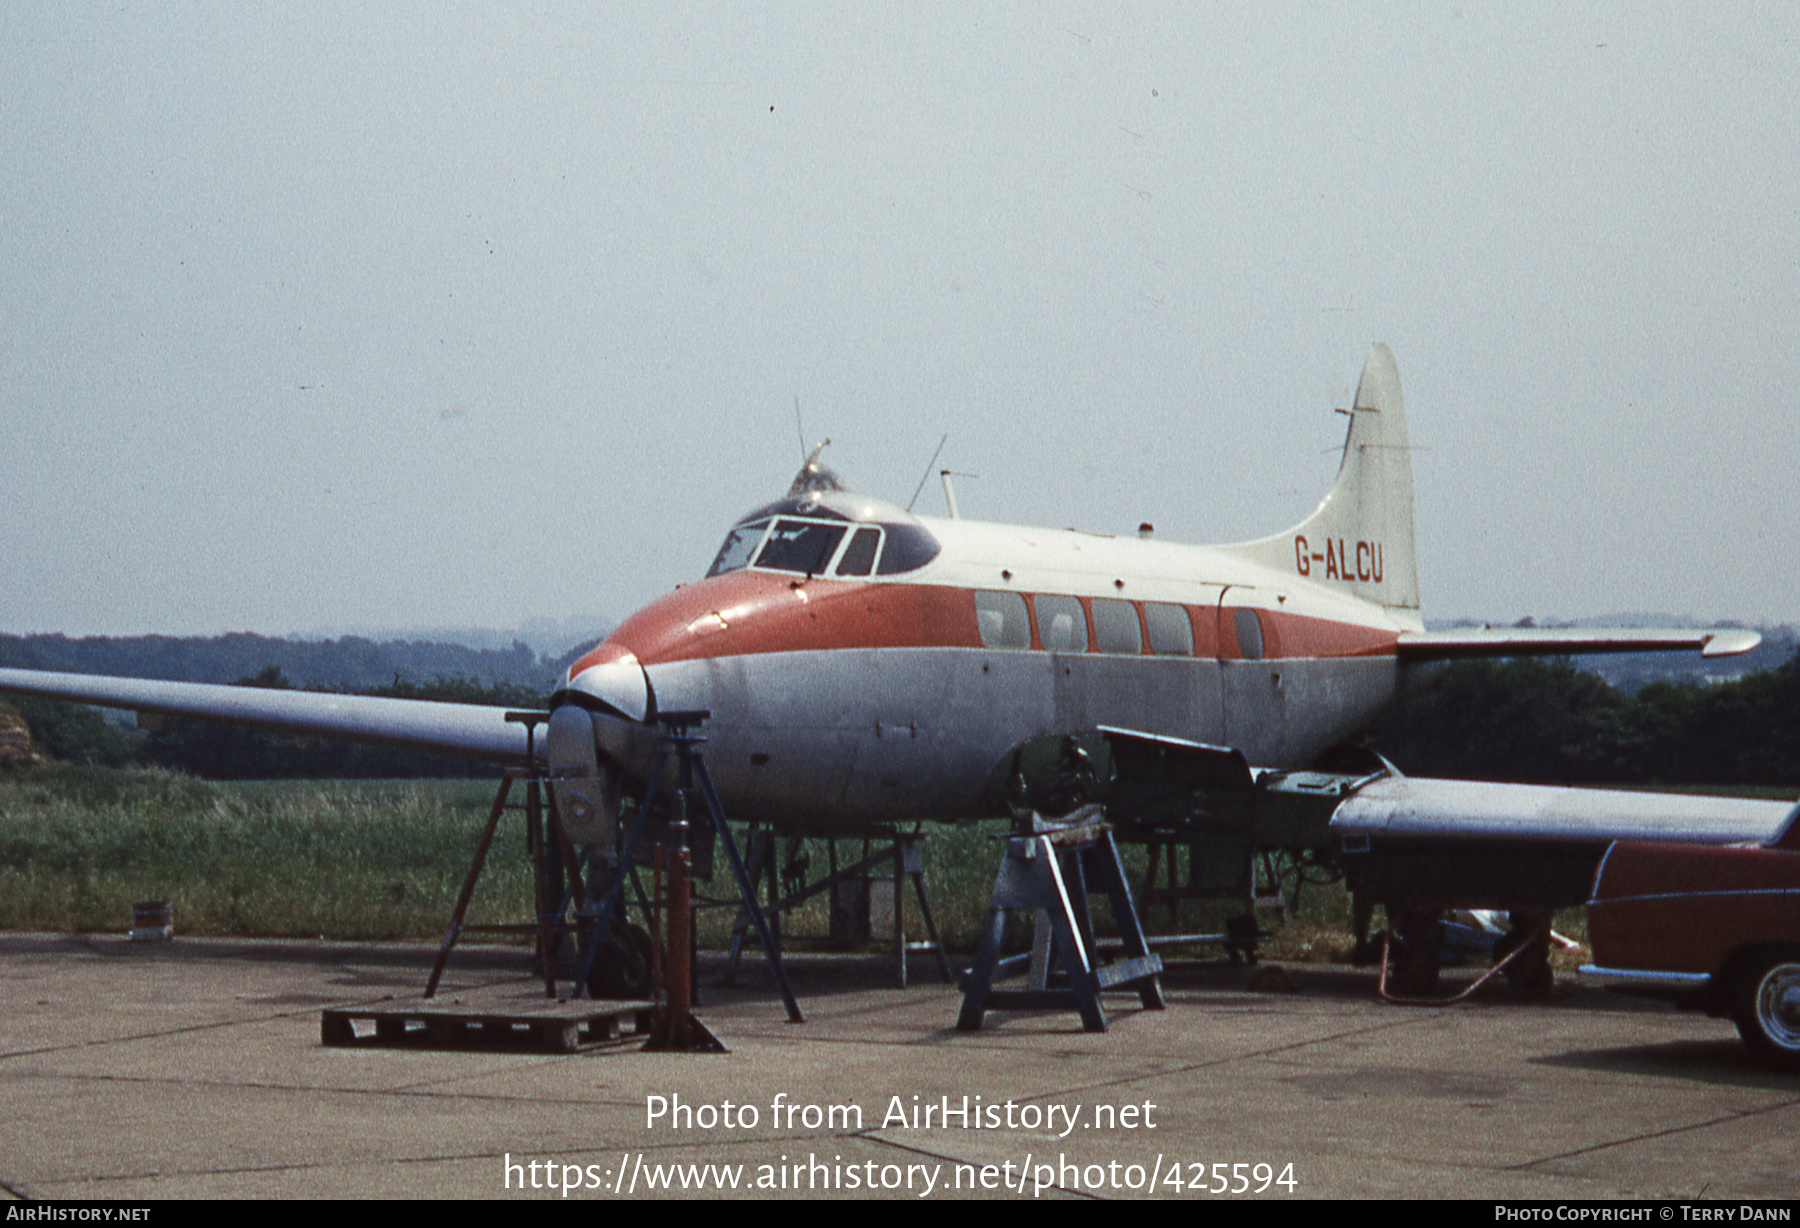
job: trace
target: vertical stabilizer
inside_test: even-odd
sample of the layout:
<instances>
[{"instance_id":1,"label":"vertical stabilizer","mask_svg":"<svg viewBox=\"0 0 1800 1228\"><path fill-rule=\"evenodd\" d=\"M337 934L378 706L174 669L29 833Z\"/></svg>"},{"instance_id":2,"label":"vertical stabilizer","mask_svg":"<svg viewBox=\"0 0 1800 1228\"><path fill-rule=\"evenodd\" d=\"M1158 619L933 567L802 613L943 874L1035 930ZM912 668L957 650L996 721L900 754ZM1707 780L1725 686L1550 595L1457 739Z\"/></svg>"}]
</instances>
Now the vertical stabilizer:
<instances>
[{"instance_id":1,"label":"vertical stabilizer","mask_svg":"<svg viewBox=\"0 0 1800 1228\"><path fill-rule=\"evenodd\" d=\"M1223 548L1240 557L1379 604L1410 621L1418 620L1419 602L1414 547L1413 492L1409 449L1400 384L1393 356L1385 344L1374 345L1357 388L1339 471L1334 485L1310 517L1281 534Z\"/></svg>"}]
</instances>

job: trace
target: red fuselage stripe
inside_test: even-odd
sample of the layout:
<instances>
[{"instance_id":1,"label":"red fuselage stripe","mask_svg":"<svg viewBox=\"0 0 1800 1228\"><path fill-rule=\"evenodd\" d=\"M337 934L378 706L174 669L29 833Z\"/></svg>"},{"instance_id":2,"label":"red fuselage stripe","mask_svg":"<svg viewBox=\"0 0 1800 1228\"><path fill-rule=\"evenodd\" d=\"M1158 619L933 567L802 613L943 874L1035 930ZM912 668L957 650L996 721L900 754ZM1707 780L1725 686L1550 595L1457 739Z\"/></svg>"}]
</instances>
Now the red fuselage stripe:
<instances>
[{"instance_id":1,"label":"red fuselage stripe","mask_svg":"<svg viewBox=\"0 0 1800 1228\"><path fill-rule=\"evenodd\" d=\"M745 569L684 586L630 616L602 644L575 663L573 674L600 663L632 658L643 664L694 659L798 651L944 647L982 648L972 590L950 586L813 579ZM1260 608L1264 658L1393 656L1398 636L1395 631ZM1198 658L1240 658L1232 606L1186 605ZM1089 623L1088 643L1095 652L1090 599L1081 598ZM1043 649L1033 618L1031 647ZM1145 655L1151 654L1147 629L1140 625ZM1143 603L1135 602L1141 625Z\"/></svg>"}]
</instances>

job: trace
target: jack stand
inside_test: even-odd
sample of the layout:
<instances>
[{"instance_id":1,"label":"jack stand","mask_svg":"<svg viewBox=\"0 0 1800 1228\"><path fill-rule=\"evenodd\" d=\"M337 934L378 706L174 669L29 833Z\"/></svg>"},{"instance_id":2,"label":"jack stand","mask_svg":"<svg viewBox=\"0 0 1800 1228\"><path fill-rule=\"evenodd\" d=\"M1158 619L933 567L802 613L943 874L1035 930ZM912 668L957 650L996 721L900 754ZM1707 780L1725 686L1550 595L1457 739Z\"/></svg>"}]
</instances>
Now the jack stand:
<instances>
[{"instance_id":1,"label":"jack stand","mask_svg":"<svg viewBox=\"0 0 1800 1228\"><path fill-rule=\"evenodd\" d=\"M542 711L507 712L505 720L527 726L527 767L506 769L434 964L423 997L433 998L454 947L464 932L534 934L544 974L546 999L556 998L554 952L559 938L569 930L554 900L558 898L564 873L568 876L568 888L579 911L583 899L574 856L557 817L553 793L545 789L546 773L535 752L535 726L548 718ZM501 818L509 810L525 812L528 846L534 865L534 920L530 925L498 924L467 925L464 921ZM526 797L522 805L507 802L515 781L524 781Z\"/></svg>"},{"instance_id":2,"label":"jack stand","mask_svg":"<svg viewBox=\"0 0 1800 1228\"><path fill-rule=\"evenodd\" d=\"M870 879L877 873L892 879L894 908L893 941L897 987L905 989L908 982L907 956L912 953L932 953L945 983L955 983L929 903L919 845L927 837L925 833L882 829L878 840L891 843L890 847L865 856L852 865L832 869L826 876L808 884L800 884L778 899L774 866L775 830L753 831L748 873L753 882L766 874L770 883L768 915L778 923L779 916L817 895L830 892L841 883ZM909 943L905 936L903 903L905 883L910 878L928 939ZM732 983L737 971L744 931L751 925L747 909L740 908L732 930L725 982Z\"/></svg>"},{"instance_id":3,"label":"jack stand","mask_svg":"<svg viewBox=\"0 0 1800 1228\"><path fill-rule=\"evenodd\" d=\"M1172 933L1156 938L1158 945L1219 946L1232 965L1259 963L1258 945L1274 936L1262 921L1271 917L1276 928L1286 923L1288 907L1277 866L1270 851L1244 847L1227 848L1197 840L1187 841L1186 882L1182 873L1180 849L1183 842L1160 832L1147 841L1148 865L1143 901L1147 909L1163 903L1171 929L1179 923L1182 901L1230 901L1240 903L1245 911L1226 920L1222 933Z\"/></svg>"},{"instance_id":4,"label":"jack stand","mask_svg":"<svg viewBox=\"0 0 1800 1228\"><path fill-rule=\"evenodd\" d=\"M677 815L669 830L673 845L669 881L666 1002L644 1047L646 1051L725 1053L729 1051L692 1012L693 962L691 855L687 840L686 799L683 793L677 797Z\"/></svg>"},{"instance_id":5,"label":"jack stand","mask_svg":"<svg viewBox=\"0 0 1800 1228\"><path fill-rule=\"evenodd\" d=\"M930 910L924 880L923 866L917 842L925 837L916 831L911 834L897 833L894 838L893 863L894 945L897 973L897 987L905 989L908 980L907 957L911 951L929 951L934 955L946 985L954 982L943 945ZM909 877L915 889L919 910L928 936L925 942L908 943L905 935L903 903L905 882Z\"/></svg>"},{"instance_id":6,"label":"jack stand","mask_svg":"<svg viewBox=\"0 0 1800 1228\"><path fill-rule=\"evenodd\" d=\"M1067 832L1010 838L998 873L975 963L964 979L965 999L956 1025L960 1031L979 1031L987 1009L1077 1010L1087 1031L1102 1032L1108 1027L1099 994L1108 989L1135 986L1144 1009L1163 1009L1164 1003L1160 985L1161 957L1148 952L1111 831L1084 826ZM1106 894L1125 943L1126 960L1104 967L1095 965L1095 944L1087 898L1090 890ZM1031 909L1038 913L1033 955L1001 959L999 955L1007 909ZM994 990L994 980L1030 965L1029 987L1022 990ZM1052 987L1050 943L1067 979L1064 987Z\"/></svg>"},{"instance_id":7,"label":"jack stand","mask_svg":"<svg viewBox=\"0 0 1800 1228\"><path fill-rule=\"evenodd\" d=\"M785 969L766 918L757 902L755 884L750 880L699 748L707 739L688 730L702 724L711 714L705 710L661 713L656 719L666 728L630 833L619 855L619 871L594 914L591 934L604 935L618 909L624 885L646 822L656 800L664 768L672 752L677 760L677 813L685 818L688 795L697 791L703 801L714 830L730 861L743 903L758 934L791 1022L798 1023L805 1021L786 977ZM576 988L577 995L584 993L600 943L594 940L584 954Z\"/></svg>"}]
</instances>

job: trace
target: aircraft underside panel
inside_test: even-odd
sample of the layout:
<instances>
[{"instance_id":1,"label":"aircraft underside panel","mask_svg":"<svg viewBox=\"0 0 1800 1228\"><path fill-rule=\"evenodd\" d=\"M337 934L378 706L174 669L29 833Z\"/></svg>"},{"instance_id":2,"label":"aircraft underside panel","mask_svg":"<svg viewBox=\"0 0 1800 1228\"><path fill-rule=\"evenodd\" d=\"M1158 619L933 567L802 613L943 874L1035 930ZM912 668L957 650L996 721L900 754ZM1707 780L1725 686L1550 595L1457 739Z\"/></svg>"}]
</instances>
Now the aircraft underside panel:
<instances>
[{"instance_id":1,"label":"aircraft underside panel","mask_svg":"<svg viewBox=\"0 0 1800 1228\"><path fill-rule=\"evenodd\" d=\"M1252 761L1274 766L1303 759L1358 727L1389 701L1395 684L1393 659L1295 660L1222 664L1216 660L1009 652L960 647L903 650L776 653L664 663L648 667L660 710L709 709L707 762L727 809L737 819L825 829L918 818L976 818L992 812L987 786L997 764L1017 745L1032 739L1111 726L1242 748ZM1288 711L1296 696L1351 704L1332 719L1295 720Z\"/></svg>"},{"instance_id":2,"label":"aircraft underside panel","mask_svg":"<svg viewBox=\"0 0 1800 1228\"><path fill-rule=\"evenodd\" d=\"M1240 750L1253 765L1284 766L1287 761L1287 691L1293 684L1298 662L1233 660L1220 663L1222 733L1214 741Z\"/></svg>"},{"instance_id":3,"label":"aircraft underside panel","mask_svg":"<svg viewBox=\"0 0 1800 1228\"><path fill-rule=\"evenodd\" d=\"M1220 663L1223 732L1215 741L1242 751L1253 764L1270 767L1302 766L1323 748L1349 738L1391 702L1397 687L1397 669L1392 657L1362 658L1316 659L1229 660Z\"/></svg>"}]
</instances>

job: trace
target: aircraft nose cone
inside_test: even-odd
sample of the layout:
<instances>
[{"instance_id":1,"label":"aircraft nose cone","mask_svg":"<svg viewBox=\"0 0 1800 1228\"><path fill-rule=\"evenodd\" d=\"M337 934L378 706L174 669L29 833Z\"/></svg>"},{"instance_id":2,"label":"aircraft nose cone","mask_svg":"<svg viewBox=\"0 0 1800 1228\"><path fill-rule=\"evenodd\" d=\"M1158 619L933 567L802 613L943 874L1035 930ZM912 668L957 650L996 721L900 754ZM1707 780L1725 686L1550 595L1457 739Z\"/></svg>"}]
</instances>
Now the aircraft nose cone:
<instances>
[{"instance_id":1,"label":"aircraft nose cone","mask_svg":"<svg viewBox=\"0 0 1800 1228\"><path fill-rule=\"evenodd\" d=\"M590 666L570 678L566 689L579 693L597 701L605 708L632 721L643 722L650 716L652 697L647 677L642 667L635 662L613 661Z\"/></svg>"}]
</instances>

